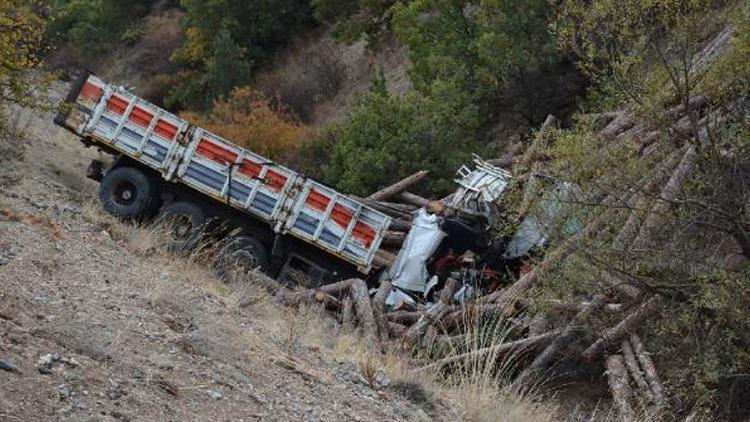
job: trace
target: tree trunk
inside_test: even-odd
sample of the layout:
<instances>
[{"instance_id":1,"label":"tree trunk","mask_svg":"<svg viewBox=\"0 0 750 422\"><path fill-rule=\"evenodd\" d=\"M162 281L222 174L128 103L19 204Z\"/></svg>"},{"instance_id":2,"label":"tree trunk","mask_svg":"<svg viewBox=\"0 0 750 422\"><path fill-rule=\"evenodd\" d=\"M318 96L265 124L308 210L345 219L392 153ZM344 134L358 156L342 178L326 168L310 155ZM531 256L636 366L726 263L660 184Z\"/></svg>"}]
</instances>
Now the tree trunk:
<instances>
[{"instance_id":1,"label":"tree trunk","mask_svg":"<svg viewBox=\"0 0 750 422\"><path fill-rule=\"evenodd\" d=\"M389 332L388 321L385 314L386 314L385 301L392 289L391 281L383 279L373 299L373 311L379 334L382 342L387 342L389 338Z\"/></svg>"},{"instance_id":2,"label":"tree trunk","mask_svg":"<svg viewBox=\"0 0 750 422\"><path fill-rule=\"evenodd\" d=\"M644 371L645 377L650 387L653 394L654 402L658 405L664 404L664 399L663 388L652 360L649 354L645 350L642 342L639 336L635 334L630 334L629 341L640 364Z\"/></svg>"},{"instance_id":3,"label":"tree trunk","mask_svg":"<svg viewBox=\"0 0 750 422\"><path fill-rule=\"evenodd\" d=\"M367 286L362 280L357 280L352 284L351 291L351 295L354 306L356 316L362 329L366 347L372 351L377 353L381 353L383 349L379 339L377 325L375 320Z\"/></svg>"},{"instance_id":4,"label":"tree trunk","mask_svg":"<svg viewBox=\"0 0 750 422\"><path fill-rule=\"evenodd\" d=\"M564 240L561 245L546 255L544 259L533 269L529 272L525 274L511 286L503 291L498 291L479 299L482 302L494 301L505 306L510 306L538 280L541 275L553 268L575 251L579 241L587 238L598 231L607 223L612 219L616 212L615 208L608 207L605 211L588 224L578 233Z\"/></svg>"},{"instance_id":5,"label":"tree trunk","mask_svg":"<svg viewBox=\"0 0 750 422\"><path fill-rule=\"evenodd\" d=\"M592 361L597 357L608 347L615 342L618 342L630 333L637 329L644 321L658 310L662 299L660 295L654 295L646 300L635 310L623 319L620 323L609 329L598 339L585 350L581 355L587 360Z\"/></svg>"},{"instance_id":6,"label":"tree trunk","mask_svg":"<svg viewBox=\"0 0 750 422\"><path fill-rule=\"evenodd\" d=\"M426 206L429 202L429 200L425 198L407 191L405 191L398 194L394 197L394 200L408 204L414 205L421 208Z\"/></svg>"},{"instance_id":7,"label":"tree trunk","mask_svg":"<svg viewBox=\"0 0 750 422\"><path fill-rule=\"evenodd\" d=\"M343 299L342 303L341 316L341 323L344 328L348 329L353 328L355 324L354 317L354 313L353 302L350 296L348 296Z\"/></svg>"},{"instance_id":8,"label":"tree trunk","mask_svg":"<svg viewBox=\"0 0 750 422\"><path fill-rule=\"evenodd\" d=\"M624 360L630 374L641 392L648 402L654 402L654 397L649 385L646 380L640 367L636 356L629 340L624 339L621 347Z\"/></svg>"},{"instance_id":9,"label":"tree trunk","mask_svg":"<svg viewBox=\"0 0 750 422\"><path fill-rule=\"evenodd\" d=\"M558 333L554 332L550 332L537 336L509 342L475 350L470 352L442 359L424 367L415 370L421 372L427 371L431 372L435 372L439 371L448 365L463 362L476 362L480 359L485 358L489 358L494 362L499 357L511 352L523 352L529 349L540 347L552 339Z\"/></svg>"},{"instance_id":10,"label":"tree trunk","mask_svg":"<svg viewBox=\"0 0 750 422\"><path fill-rule=\"evenodd\" d=\"M632 395L632 391L629 385L627 371L623 363L623 359L621 355L611 355L606 360L606 365L608 382L610 389L620 420L624 422L628 422L635 421L635 413L631 405Z\"/></svg>"},{"instance_id":11,"label":"tree trunk","mask_svg":"<svg viewBox=\"0 0 750 422\"><path fill-rule=\"evenodd\" d=\"M561 349L569 343L576 331L580 330L582 325L592 313L603 306L605 302L605 296L600 294L595 296L587 305L583 306L581 310L555 338L552 343L545 348L534 360L529 366L524 369L514 382L516 385L525 385L535 376L538 371L546 369Z\"/></svg>"},{"instance_id":12,"label":"tree trunk","mask_svg":"<svg viewBox=\"0 0 750 422\"><path fill-rule=\"evenodd\" d=\"M384 200L396 195L412 187L424 179L428 174L428 172L423 170L416 173L376 192L370 195L367 199L376 200Z\"/></svg>"}]
</instances>

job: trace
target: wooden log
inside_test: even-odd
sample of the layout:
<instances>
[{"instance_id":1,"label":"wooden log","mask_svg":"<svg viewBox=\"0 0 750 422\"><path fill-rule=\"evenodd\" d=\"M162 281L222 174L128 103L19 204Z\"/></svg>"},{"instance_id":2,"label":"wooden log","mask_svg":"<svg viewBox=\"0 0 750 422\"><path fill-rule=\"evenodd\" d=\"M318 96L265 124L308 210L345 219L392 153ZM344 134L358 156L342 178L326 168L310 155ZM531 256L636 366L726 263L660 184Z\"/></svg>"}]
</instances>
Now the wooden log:
<instances>
[{"instance_id":1,"label":"wooden log","mask_svg":"<svg viewBox=\"0 0 750 422\"><path fill-rule=\"evenodd\" d=\"M350 296L346 296L342 301L341 318L341 323L344 328L348 329L353 328L355 324L354 317L354 313L353 302Z\"/></svg>"},{"instance_id":2,"label":"wooden log","mask_svg":"<svg viewBox=\"0 0 750 422\"><path fill-rule=\"evenodd\" d=\"M550 132L559 126L559 120L554 116L550 114L547 117L536 134L530 146L529 146L519 162L517 166L518 170L527 169L531 162L535 161L537 153L543 148L545 142L547 142Z\"/></svg>"},{"instance_id":3,"label":"wooden log","mask_svg":"<svg viewBox=\"0 0 750 422\"><path fill-rule=\"evenodd\" d=\"M401 338L405 334L408 329L408 327L404 325L389 321L388 320L387 324L389 331L390 338L395 338L393 339Z\"/></svg>"},{"instance_id":4,"label":"wooden log","mask_svg":"<svg viewBox=\"0 0 750 422\"><path fill-rule=\"evenodd\" d=\"M644 396L647 402L654 402L654 398L649 385L644 376L632 347L628 339L624 339L621 344L622 355L630 375L638 387L638 391Z\"/></svg>"},{"instance_id":5,"label":"wooden log","mask_svg":"<svg viewBox=\"0 0 750 422\"><path fill-rule=\"evenodd\" d=\"M690 146L685 153L683 157L667 183L661 192L660 197L645 220L632 244L632 249L643 249L652 239L657 227L660 226L666 213L671 206L671 202L675 200L683 184L694 168L696 153L694 146Z\"/></svg>"},{"instance_id":6,"label":"wooden log","mask_svg":"<svg viewBox=\"0 0 750 422\"><path fill-rule=\"evenodd\" d=\"M407 191L404 191L394 196L393 200L395 200L407 204L413 205L421 208L426 206L429 202L429 200L421 196L412 193Z\"/></svg>"},{"instance_id":7,"label":"wooden log","mask_svg":"<svg viewBox=\"0 0 750 422\"><path fill-rule=\"evenodd\" d=\"M663 388L657 372L650 355L646 352L643 344L640 338L637 334L631 334L628 339L631 345L640 365L644 372L644 376L646 379L653 395L654 402L658 405L662 405L664 402L664 397Z\"/></svg>"},{"instance_id":8,"label":"wooden log","mask_svg":"<svg viewBox=\"0 0 750 422\"><path fill-rule=\"evenodd\" d=\"M598 339L585 350L581 355L586 359L591 361L598 357L605 349L615 342L621 341L624 337L633 332L649 317L655 313L659 309L662 299L660 295L654 295L649 298L639 305L636 309L617 324L609 329Z\"/></svg>"},{"instance_id":9,"label":"wooden log","mask_svg":"<svg viewBox=\"0 0 750 422\"><path fill-rule=\"evenodd\" d=\"M444 288L440 292L438 299L441 302L450 305L453 301L453 297L458 290L462 286L461 282L456 279L452 277L447 277Z\"/></svg>"},{"instance_id":10,"label":"wooden log","mask_svg":"<svg viewBox=\"0 0 750 422\"><path fill-rule=\"evenodd\" d=\"M395 261L397 256L393 253L387 251L383 249L379 249L376 254L373 260L373 266L376 268L386 268L391 266Z\"/></svg>"},{"instance_id":11,"label":"wooden log","mask_svg":"<svg viewBox=\"0 0 750 422\"><path fill-rule=\"evenodd\" d=\"M303 302L308 302L316 301L316 295L323 294L335 298L340 298L347 295L349 290L356 279L349 279L318 287L314 289L310 289L298 292L282 291L276 294L276 297L279 302L287 306L296 306Z\"/></svg>"},{"instance_id":12,"label":"wooden log","mask_svg":"<svg viewBox=\"0 0 750 422\"><path fill-rule=\"evenodd\" d=\"M406 233L397 231L385 231L383 240L381 244L385 246L398 246L402 245L406 237Z\"/></svg>"},{"instance_id":13,"label":"wooden log","mask_svg":"<svg viewBox=\"0 0 750 422\"><path fill-rule=\"evenodd\" d=\"M635 413L631 404L633 394L628 381L628 374L623 362L623 357L620 355L610 355L606 360L607 377L609 386L618 414L620 421L627 422L635 421Z\"/></svg>"},{"instance_id":14,"label":"wooden log","mask_svg":"<svg viewBox=\"0 0 750 422\"><path fill-rule=\"evenodd\" d=\"M366 205L389 216L393 218L402 220L407 221L413 221L412 209L405 211L398 207L394 207L384 202L367 199L360 198L354 197ZM400 204L394 204L397 205L402 205Z\"/></svg>"},{"instance_id":15,"label":"wooden log","mask_svg":"<svg viewBox=\"0 0 750 422\"><path fill-rule=\"evenodd\" d=\"M397 231L408 232L411 228L413 222L405 220L397 219L391 219L391 222L387 230L393 231Z\"/></svg>"},{"instance_id":16,"label":"wooden log","mask_svg":"<svg viewBox=\"0 0 750 422\"><path fill-rule=\"evenodd\" d=\"M657 168L653 175L649 177L639 193L635 197L635 201L633 201L633 210L629 215L624 224L613 241L613 248L617 250L623 250L629 246L637 234L642 220L642 210L648 209L649 204L653 202L653 197L656 193L655 191L677 164L683 154L681 151L673 151Z\"/></svg>"},{"instance_id":17,"label":"wooden log","mask_svg":"<svg viewBox=\"0 0 750 422\"><path fill-rule=\"evenodd\" d=\"M603 128L598 134L598 136L606 138L611 138L616 136L622 132L631 128L634 124L629 113L625 113L618 116Z\"/></svg>"},{"instance_id":18,"label":"wooden log","mask_svg":"<svg viewBox=\"0 0 750 422\"><path fill-rule=\"evenodd\" d=\"M427 328L437 321L450 311L451 308L449 304L439 301L429 308L407 332L404 337L405 343L408 347L412 347L419 343L426 332Z\"/></svg>"},{"instance_id":19,"label":"wooden log","mask_svg":"<svg viewBox=\"0 0 750 422\"><path fill-rule=\"evenodd\" d=\"M406 325L411 325L417 322L424 312L418 311L392 311L387 313L386 316L387 320L393 322Z\"/></svg>"},{"instance_id":20,"label":"wooden log","mask_svg":"<svg viewBox=\"0 0 750 422\"><path fill-rule=\"evenodd\" d=\"M580 330L582 326L592 313L603 306L605 303L605 296L601 294L597 294L587 305L584 305L580 311L559 333L551 343L521 372L514 382L514 384L521 386L525 385L535 377L539 371L546 369L552 362L555 357L563 347L568 345L576 332Z\"/></svg>"},{"instance_id":21,"label":"wooden log","mask_svg":"<svg viewBox=\"0 0 750 422\"><path fill-rule=\"evenodd\" d=\"M381 353L383 349L379 338L377 325L375 320L367 286L362 280L356 280L351 287L351 297L354 304L354 308L357 319L362 330L366 347L372 351L377 353Z\"/></svg>"},{"instance_id":22,"label":"wooden log","mask_svg":"<svg viewBox=\"0 0 750 422\"><path fill-rule=\"evenodd\" d=\"M385 301L392 289L392 285L389 279L383 279L373 299L373 312L379 335L382 342L387 342L389 338L389 331L388 322L386 315Z\"/></svg>"},{"instance_id":23,"label":"wooden log","mask_svg":"<svg viewBox=\"0 0 750 422\"><path fill-rule=\"evenodd\" d=\"M429 172L422 170L376 192L367 197L367 199L376 200L384 200L396 195L412 187L424 179L425 179Z\"/></svg>"},{"instance_id":24,"label":"wooden log","mask_svg":"<svg viewBox=\"0 0 750 422\"><path fill-rule=\"evenodd\" d=\"M564 240L560 246L548 253L542 261L529 272L520 277L517 281L508 288L502 291L494 292L477 300L483 302L494 302L506 306L510 306L524 293L539 280L540 276L555 267L572 253L574 252L579 242L587 238L598 231L613 218L616 212L616 208L606 207L608 208L588 224L578 233Z\"/></svg>"},{"instance_id":25,"label":"wooden log","mask_svg":"<svg viewBox=\"0 0 750 422\"><path fill-rule=\"evenodd\" d=\"M450 304L453 302L453 296L461 284L456 278L448 277L444 287L441 291L437 302L425 312L421 316L417 321L407 332L404 337L406 346L412 347L420 342L427 331L427 329L449 312L451 308Z\"/></svg>"},{"instance_id":26,"label":"wooden log","mask_svg":"<svg viewBox=\"0 0 750 422\"><path fill-rule=\"evenodd\" d=\"M500 357L505 355L510 352L514 352L518 353L527 351L531 349L541 347L552 339L558 333L554 332L550 332L536 336L491 346L475 350L455 356L442 359L432 364L416 369L415 372L425 372L423 371L435 372L439 371L451 364L477 362L481 359L489 358L493 361Z\"/></svg>"}]
</instances>

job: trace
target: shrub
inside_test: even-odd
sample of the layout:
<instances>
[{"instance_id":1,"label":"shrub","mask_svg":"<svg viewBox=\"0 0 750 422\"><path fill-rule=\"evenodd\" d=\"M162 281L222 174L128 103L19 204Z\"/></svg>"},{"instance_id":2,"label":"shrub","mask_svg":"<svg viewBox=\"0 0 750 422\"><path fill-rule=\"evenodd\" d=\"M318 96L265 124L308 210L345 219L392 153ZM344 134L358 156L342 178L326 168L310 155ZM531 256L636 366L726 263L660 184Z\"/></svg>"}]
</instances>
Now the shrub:
<instances>
[{"instance_id":1,"label":"shrub","mask_svg":"<svg viewBox=\"0 0 750 422\"><path fill-rule=\"evenodd\" d=\"M298 123L287 113L272 108L268 100L261 95L249 88L237 88L231 92L227 99L215 103L211 114L207 116L192 112L182 113L185 119L211 130L230 141L272 159L288 162L297 152L305 140L311 136L312 130Z\"/></svg>"},{"instance_id":2,"label":"shrub","mask_svg":"<svg viewBox=\"0 0 750 422\"><path fill-rule=\"evenodd\" d=\"M433 172L426 190L437 195L453 190L452 180L457 169L468 158L469 152L479 152L476 141L469 135L476 130L476 117L472 109L462 107L447 100L432 99L415 93L408 94L403 98L391 96L387 93L384 80L379 78L353 109L350 119L338 128L338 142L334 147L332 163L326 174L328 182L345 191L360 195L366 195L392 182L423 169Z\"/></svg>"}]
</instances>

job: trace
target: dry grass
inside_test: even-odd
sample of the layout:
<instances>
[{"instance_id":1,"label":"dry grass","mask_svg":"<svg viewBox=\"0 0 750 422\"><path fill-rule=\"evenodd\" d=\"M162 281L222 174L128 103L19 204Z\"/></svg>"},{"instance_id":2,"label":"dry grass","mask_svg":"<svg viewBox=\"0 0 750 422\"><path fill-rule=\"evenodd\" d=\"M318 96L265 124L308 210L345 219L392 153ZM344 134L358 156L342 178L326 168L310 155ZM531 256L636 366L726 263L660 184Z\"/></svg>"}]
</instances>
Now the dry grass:
<instances>
[{"instance_id":1,"label":"dry grass","mask_svg":"<svg viewBox=\"0 0 750 422\"><path fill-rule=\"evenodd\" d=\"M91 204L84 213L86 218L119 238L125 239L128 251L155 261L162 269L162 277L170 283L153 280L147 298L153 307L162 309L172 325L185 332L181 341L184 349L221 359L231 356L241 359L248 348L258 344L251 334L238 332L210 317L192 311L189 304L201 295L253 316L254 324L272 341L276 365L317 380L328 380L330 376L317 370L298 358L309 352L328 354L340 361L351 363L364 383L375 389L388 387L422 407L427 414L454 413L457 418L468 421L547 421L560 420L557 408L544 404L534 390L520 392L508 387L507 379L513 367L515 356L487 356L485 360L471 362L442 377L437 374L415 372L413 359L399 350L390 350L383 354L372 354L365 346L357 333L344 329L319 305L304 305L297 308L283 307L256 284L252 273L239 278L229 284L219 281L206 263L207 255L205 249L183 257L176 257L160 249L164 234L158 228L126 225L108 217ZM469 332L465 342L446 350L428 351L432 358L464 353L504 341L508 333L503 322L499 321ZM174 291L174 281L195 286L195 291Z\"/></svg>"}]
</instances>

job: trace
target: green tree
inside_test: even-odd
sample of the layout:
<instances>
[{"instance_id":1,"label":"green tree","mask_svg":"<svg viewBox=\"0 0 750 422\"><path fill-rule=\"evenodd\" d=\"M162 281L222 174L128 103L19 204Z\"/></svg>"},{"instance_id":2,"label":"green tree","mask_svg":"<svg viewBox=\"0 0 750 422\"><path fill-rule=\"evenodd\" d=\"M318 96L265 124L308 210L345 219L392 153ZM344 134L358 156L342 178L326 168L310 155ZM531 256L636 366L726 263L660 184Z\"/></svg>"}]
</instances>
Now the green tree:
<instances>
[{"instance_id":1,"label":"green tree","mask_svg":"<svg viewBox=\"0 0 750 422\"><path fill-rule=\"evenodd\" d=\"M306 26L311 18L309 2L301 0L283 0L279 1L265 0L250 1L230 0L181 0L180 5L186 13L184 20L186 43L173 55L172 60L183 68L182 80L169 94L167 102L171 107L201 109L207 109L218 96L225 95L233 88L247 82L251 70L262 63L270 51L282 44L298 29ZM208 87L208 98L200 93ZM223 72L230 73L224 77Z\"/></svg>"},{"instance_id":2,"label":"green tree","mask_svg":"<svg viewBox=\"0 0 750 422\"><path fill-rule=\"evenodd\" d=\"M483 116L490 117L501 107L514 108L513 103L533 94L530 90L523 91L521 95L514 99L504 98L509 92L508 87L525 85L529 76L547 65L556 63L558 59L553 41L546 28L553 10L545 0L534 0L521 3L504 0L417 0L393 6L393 25L396 36L407 48L411 66L409 74L417 89L428 96L445 91L447 86L460 96L459 101L479 107Z\"/></svg>"},{"instance_id":3,"label":"green tree","mask_svg":"<svg viewBox=\"0 0 750 422\"><path fill-rule=\"evenodd\" d=\"M224 29L220 31L213 44L213 55L208 63L206 73L208 93L207 101L220 98L230 93L234 87L241 86L249 82L250 74L250 65L245 58L242 50L233 39L228 30Z\"/></svg>"},{"instance_id":4,"label":"green tree","mask_svg":"<svg viewBox=\"0 0 750 422\"><path fill-rule=\"evenodd\" d=\"M338 141L334 147L332 163L326 174L328 181L344 191L365 195L398 179L423 169L431 171L430 184L425 188L428 193L441 194L450 191L453 187L452 181L456 170L469 156L469 152L478 151L476 141L465 134L471 133L476 124L471 113L467 113L457 104L428 98L417 93L408 94L403 98L391 96L387 93L384 80L380 78L375 81L371 90L363 96L353 110L350 119L338 129Z\"/></svg>"},{"instance_id":5,"label":"green tree","mask_svg":"<svg viewBox=\"0 0 750 422\"><path fill-rule=\"evenodd\" d=\"M58 45L69 42L83 58L90 58L99 54L119 40L123 33L128 29L138 25L142 17L146 15L157 2L156 0L135 0L127 2L116 0L53 0L51 4L50 17L47 28L47 36Z\"/></svg>"},{"instance_id":6,"label":"green tree","mask_svg":"<svg viewBox=\"0 0 750 422\"><path fill-rule=\"evenodd\" d=\"M318 21L328 25L332 28L333 32L339 39L349 42L357 41L364 35L370 46L377 45L379 40L389 32L390 26L390 14L391 8L398 0L311 0L314 16Z\"/></svg>"}]
</instances>

